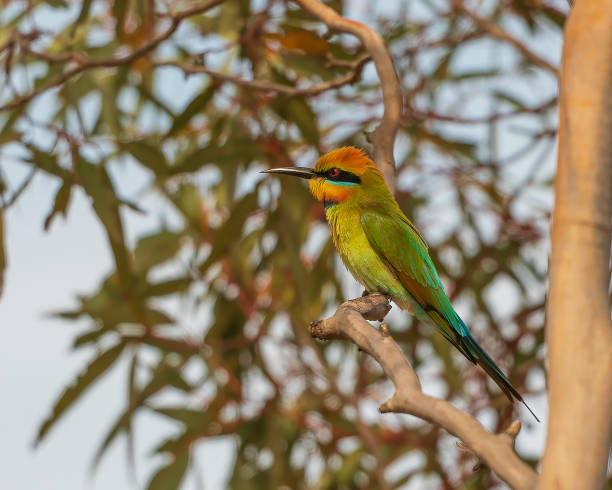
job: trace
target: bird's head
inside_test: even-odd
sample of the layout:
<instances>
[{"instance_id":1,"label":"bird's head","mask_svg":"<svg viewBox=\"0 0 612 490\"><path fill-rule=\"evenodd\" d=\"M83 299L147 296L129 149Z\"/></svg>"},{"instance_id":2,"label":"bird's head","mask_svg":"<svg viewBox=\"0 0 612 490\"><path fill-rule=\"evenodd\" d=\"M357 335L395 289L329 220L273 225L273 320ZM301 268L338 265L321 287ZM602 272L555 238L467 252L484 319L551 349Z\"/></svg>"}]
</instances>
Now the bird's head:
<instances>
[{"instance_id":1,"label":"bird's head","mask_svg":"<svg viewBox=\"0 0 612 490\"><path fill-rule=\"evenodd\" d=\"M263 172L284 174L309 179L309 187L314 197L325 204L326 208L340 203L351 202L361 202L371 200L379 200L392 196L379 169L363 150L353 147L344 147L325 154L318 159L313 169L305 167L290 167L270 169Z\"/></svg>"}]
</instances>

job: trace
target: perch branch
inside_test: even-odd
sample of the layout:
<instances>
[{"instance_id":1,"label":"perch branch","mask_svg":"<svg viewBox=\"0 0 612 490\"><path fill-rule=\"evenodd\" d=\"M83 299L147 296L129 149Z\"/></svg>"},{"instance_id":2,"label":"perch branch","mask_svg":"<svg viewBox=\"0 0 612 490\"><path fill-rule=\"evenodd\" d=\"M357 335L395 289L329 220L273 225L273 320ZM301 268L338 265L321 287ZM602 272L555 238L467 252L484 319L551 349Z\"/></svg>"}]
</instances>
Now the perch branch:
<instances>
[{"instance_id":1,"label":"perch branch","mask_svg":"<svg viewBox=\"0 0 612 490\"><path fill-rule=\"evenodd\" d=\"M402 100L398 78L390 55L383 39L378 33L368 26L359 22L344 18L331 8L316 0L294 0L298 5L323 21L332 32L340 32L352 34L359 38L374 62L380 80L383 98L384 111L380 124L370 135L374 150L374 159L381 170L390 189L395 189L395 163L393 153L393 148L401 114Z\"/></svg>"},{"instance_id":2,"label":"perch branch","mask_svg":"<svg viewBox=\"0 0 612 490\"><path fill-rule=\"evenodd\" d=\"M349 340L375 359L395 386L395 394L378 408L381 413L393 412L410 414L440 426L456 437L487 466L514 489L521 490L534 489L538 478L537 473L517 456L514 450L514 440L520 429L520 423L513 423L504 434L494 434L489 432L473 417L457 408L448 401L432 397L423 393L417 376L400 348L390 335L388 328L384 325L378 330L365 320L382 320L391 308L386 297L380 294L372 294L342 303L333 316L310 324L310 332L313 337L324 340L338 339Z\"/></svg>"}]
</instances>

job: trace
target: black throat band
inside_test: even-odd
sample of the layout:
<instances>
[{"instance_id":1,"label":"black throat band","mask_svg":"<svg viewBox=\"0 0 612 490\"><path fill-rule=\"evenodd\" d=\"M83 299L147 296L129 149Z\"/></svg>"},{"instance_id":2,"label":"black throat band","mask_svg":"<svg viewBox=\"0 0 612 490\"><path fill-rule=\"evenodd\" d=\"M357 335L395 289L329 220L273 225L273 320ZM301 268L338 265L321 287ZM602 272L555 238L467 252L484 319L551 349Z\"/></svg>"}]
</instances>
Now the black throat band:
<instances>
[{"instance_id":1,"label":"black throat band","mask_svg":"<svg viewBox=\"0 0 612 490\"><path fill-rule=\"evenodd\" d=\"M324 200L323 203L326 210L331 207L332 207L337 204L338 204L338 201L328 200Z\"/></svg>"}]
</instances>

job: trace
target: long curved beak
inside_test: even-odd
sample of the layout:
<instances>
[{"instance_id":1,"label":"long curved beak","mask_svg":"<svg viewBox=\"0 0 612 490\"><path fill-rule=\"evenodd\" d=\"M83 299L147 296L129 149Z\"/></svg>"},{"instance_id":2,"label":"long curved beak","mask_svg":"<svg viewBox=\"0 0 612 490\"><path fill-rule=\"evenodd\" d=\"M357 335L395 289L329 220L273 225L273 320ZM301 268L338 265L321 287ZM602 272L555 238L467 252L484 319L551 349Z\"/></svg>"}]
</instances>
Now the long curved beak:
<instances>
[{"instance_id":1,"label":"long curved beak","mask_svg":"<svg viewBox=\"0 0 612 490\"><path fill-rule=\"evenodd\" d=\"M259 173L274 173L281 174L290 175L306 179L311 179L317 176L313 169L306 167L283 167L279 168L275 168L262 171Z\"/></svg>"}]
</instances>

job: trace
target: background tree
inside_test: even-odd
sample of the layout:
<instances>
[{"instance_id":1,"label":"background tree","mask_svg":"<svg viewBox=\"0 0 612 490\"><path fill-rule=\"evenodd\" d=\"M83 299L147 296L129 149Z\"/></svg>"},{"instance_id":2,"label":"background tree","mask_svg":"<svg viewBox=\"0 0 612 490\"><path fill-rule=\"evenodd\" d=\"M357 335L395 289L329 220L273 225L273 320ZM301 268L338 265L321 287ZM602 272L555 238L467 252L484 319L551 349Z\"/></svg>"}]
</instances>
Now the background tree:
<instances>
[{"instance_id":1,"label":"background tree","mask_svg":"<svg viewBox=\"0 0 612 490\"><path fill-rule=\"evenodd\" d=\"M212 438L227 437L235 442L231 488L396 488L404 485L485 488L501 484L490 470L472 471L475 459L438 426L403 416L377 414L376 408L391 388L379 366L349 343L313 341L305 326L334 311L339 302L361 293L338 262L326 229L323 212L300 182L263 181L256 172L266 167L312 162L318 153L348 143L370 148L366 133L378 126L384 100L367 39L340 34L303 7L279 1L87 1L76 4L56 1L10 3L3 9L0 33L3 84L0 95L2 160L17 160L32 170L19 182L3 165L2 212L6 215L38 174L57 188L43 227L51 227L59 214L75 213L73 196L85 194L105 232L115 267L97 286L79 298L79 308L57 313L67 320L87 318L89 326L75 337L74 348L91 352L91 360L61 394L39 430L40 441L87 389L121 359L129 359L127 401L93 455L97 462L119 435L125 434L131 452L138 439L134 421L146 414L177 421L176 433L153 448L168 457L165 466L149 469L148 488L173 488L208 464L193 457L197 447ZM556 3L513 1L475 5L454 0L447 3L401 2L375 7L349 2L327 2L338 14L364 19L382 36L397 70L402 99L396 148L396 197L430 242L435 261L451 296L476 336L525 395L544 395L544 309L553 150L557 124L557 53L567 7ZM431 328L414 323L407 315L392 313L386 320L428 392L447 399L482 420L494 433L504 431L513 419L513 410L480 370L467 366ZM539 456L518 446L520 456L535 468ZM146 218L150 231L136 234L129 225ZM376 159L393 159L387 146Z\"/></svg>"}]
</instances>

